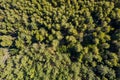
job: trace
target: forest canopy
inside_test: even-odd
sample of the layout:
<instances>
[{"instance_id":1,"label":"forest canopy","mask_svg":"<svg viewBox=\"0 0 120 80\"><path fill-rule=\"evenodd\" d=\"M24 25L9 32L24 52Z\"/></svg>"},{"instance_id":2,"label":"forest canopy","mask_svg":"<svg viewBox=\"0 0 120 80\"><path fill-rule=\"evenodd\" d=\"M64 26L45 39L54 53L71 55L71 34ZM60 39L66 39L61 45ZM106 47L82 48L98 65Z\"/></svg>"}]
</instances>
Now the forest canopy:
<instances>
[{"instance_id":1,"label":"forest canopy","mask_svg":"<svg viewBox=\"0 0 120 80\"><path fill-rule=\"evenodd\" d=\"M0 80L120 80L120 0L0 0Z\"/></svg>"}]
</instances>

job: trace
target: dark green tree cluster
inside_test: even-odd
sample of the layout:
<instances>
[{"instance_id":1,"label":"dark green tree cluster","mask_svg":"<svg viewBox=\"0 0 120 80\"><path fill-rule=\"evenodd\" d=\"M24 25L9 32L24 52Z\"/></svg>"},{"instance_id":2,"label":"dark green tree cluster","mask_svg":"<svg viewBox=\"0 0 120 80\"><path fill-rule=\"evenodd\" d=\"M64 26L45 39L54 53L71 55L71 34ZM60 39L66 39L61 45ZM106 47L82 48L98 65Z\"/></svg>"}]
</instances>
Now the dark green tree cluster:
<instances>
[{"instance_id":1,"label":"dark green tree cluster","mask_svg":"<svg viewBox=\"0 0 120 80\"><path fill-rule=\"evenodd\" d=\"M0 80L120 80L120 0L0 0Z\"/></svg>"}]
</instances>

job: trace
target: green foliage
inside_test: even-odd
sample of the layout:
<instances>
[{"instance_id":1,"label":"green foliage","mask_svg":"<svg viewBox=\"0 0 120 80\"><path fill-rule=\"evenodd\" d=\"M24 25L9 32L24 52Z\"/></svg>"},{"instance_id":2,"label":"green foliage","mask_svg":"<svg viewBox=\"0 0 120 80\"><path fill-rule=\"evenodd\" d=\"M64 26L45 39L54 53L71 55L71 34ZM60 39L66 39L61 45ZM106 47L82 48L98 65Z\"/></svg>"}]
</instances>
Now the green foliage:
<instances>
[{"instance_id":1,"label":"green foliage","mask_svg":"<svg viewBox=\"0 0 120 80\"><path fill-rule=\"evenodd\" d=\"M120 4L119 0L96 0L98 1L92 0L26 0L28 1L22 0L1 0L0 3L0 80L119 80L120 78Z\"/></svg>"},{"instance_id":2,"label":"green foliage","mask_svg":"<svg viewBox=\"0 0 120 80\"><path fill-rule=\"evenodd\" d=\"M12 38L12 37L8 35L9 36L3 35L5 36L0 36L1 43L0 41L1 46L5 47L6 46L11 46L13 42L14 38Z\"/></svg>"}]
</instances>

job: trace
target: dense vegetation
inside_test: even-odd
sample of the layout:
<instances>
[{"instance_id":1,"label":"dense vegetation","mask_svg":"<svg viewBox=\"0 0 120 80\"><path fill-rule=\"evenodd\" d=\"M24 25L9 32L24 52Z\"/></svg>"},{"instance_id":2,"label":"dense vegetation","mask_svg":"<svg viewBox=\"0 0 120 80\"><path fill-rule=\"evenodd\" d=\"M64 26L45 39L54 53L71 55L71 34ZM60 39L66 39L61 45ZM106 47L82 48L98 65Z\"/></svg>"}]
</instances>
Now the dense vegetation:
<instances>
[{"instance_id":1,"label":"dense vegetation","mask_svg":"<svg viewBox=\"0 0 120 80\"><path fill-rule=\"evenodd\" d=\"M0 80L120 80L120 0L0 0Z\"/></svg>"}]
</instances>

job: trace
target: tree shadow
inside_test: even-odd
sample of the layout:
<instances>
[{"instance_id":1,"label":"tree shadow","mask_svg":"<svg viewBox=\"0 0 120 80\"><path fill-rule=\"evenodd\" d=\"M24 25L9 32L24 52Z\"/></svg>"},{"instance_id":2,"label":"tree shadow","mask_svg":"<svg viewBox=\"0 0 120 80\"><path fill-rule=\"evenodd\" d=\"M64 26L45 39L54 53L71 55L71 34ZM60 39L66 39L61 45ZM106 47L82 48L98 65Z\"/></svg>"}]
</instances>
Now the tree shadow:
<instances>
[{"instance_id":1,"label":"tree shadow","mask_svg":"<svg viewBox=\"0 0 120 80\"><path fill-rule=\"evenodd\" d=\"M76 52L74 45L72 48L71 46L68 50L68 51L70 54L70 58L72 62L77 62L79 58L80 54L81 53Z\"/></svg>"}]
</instances>

